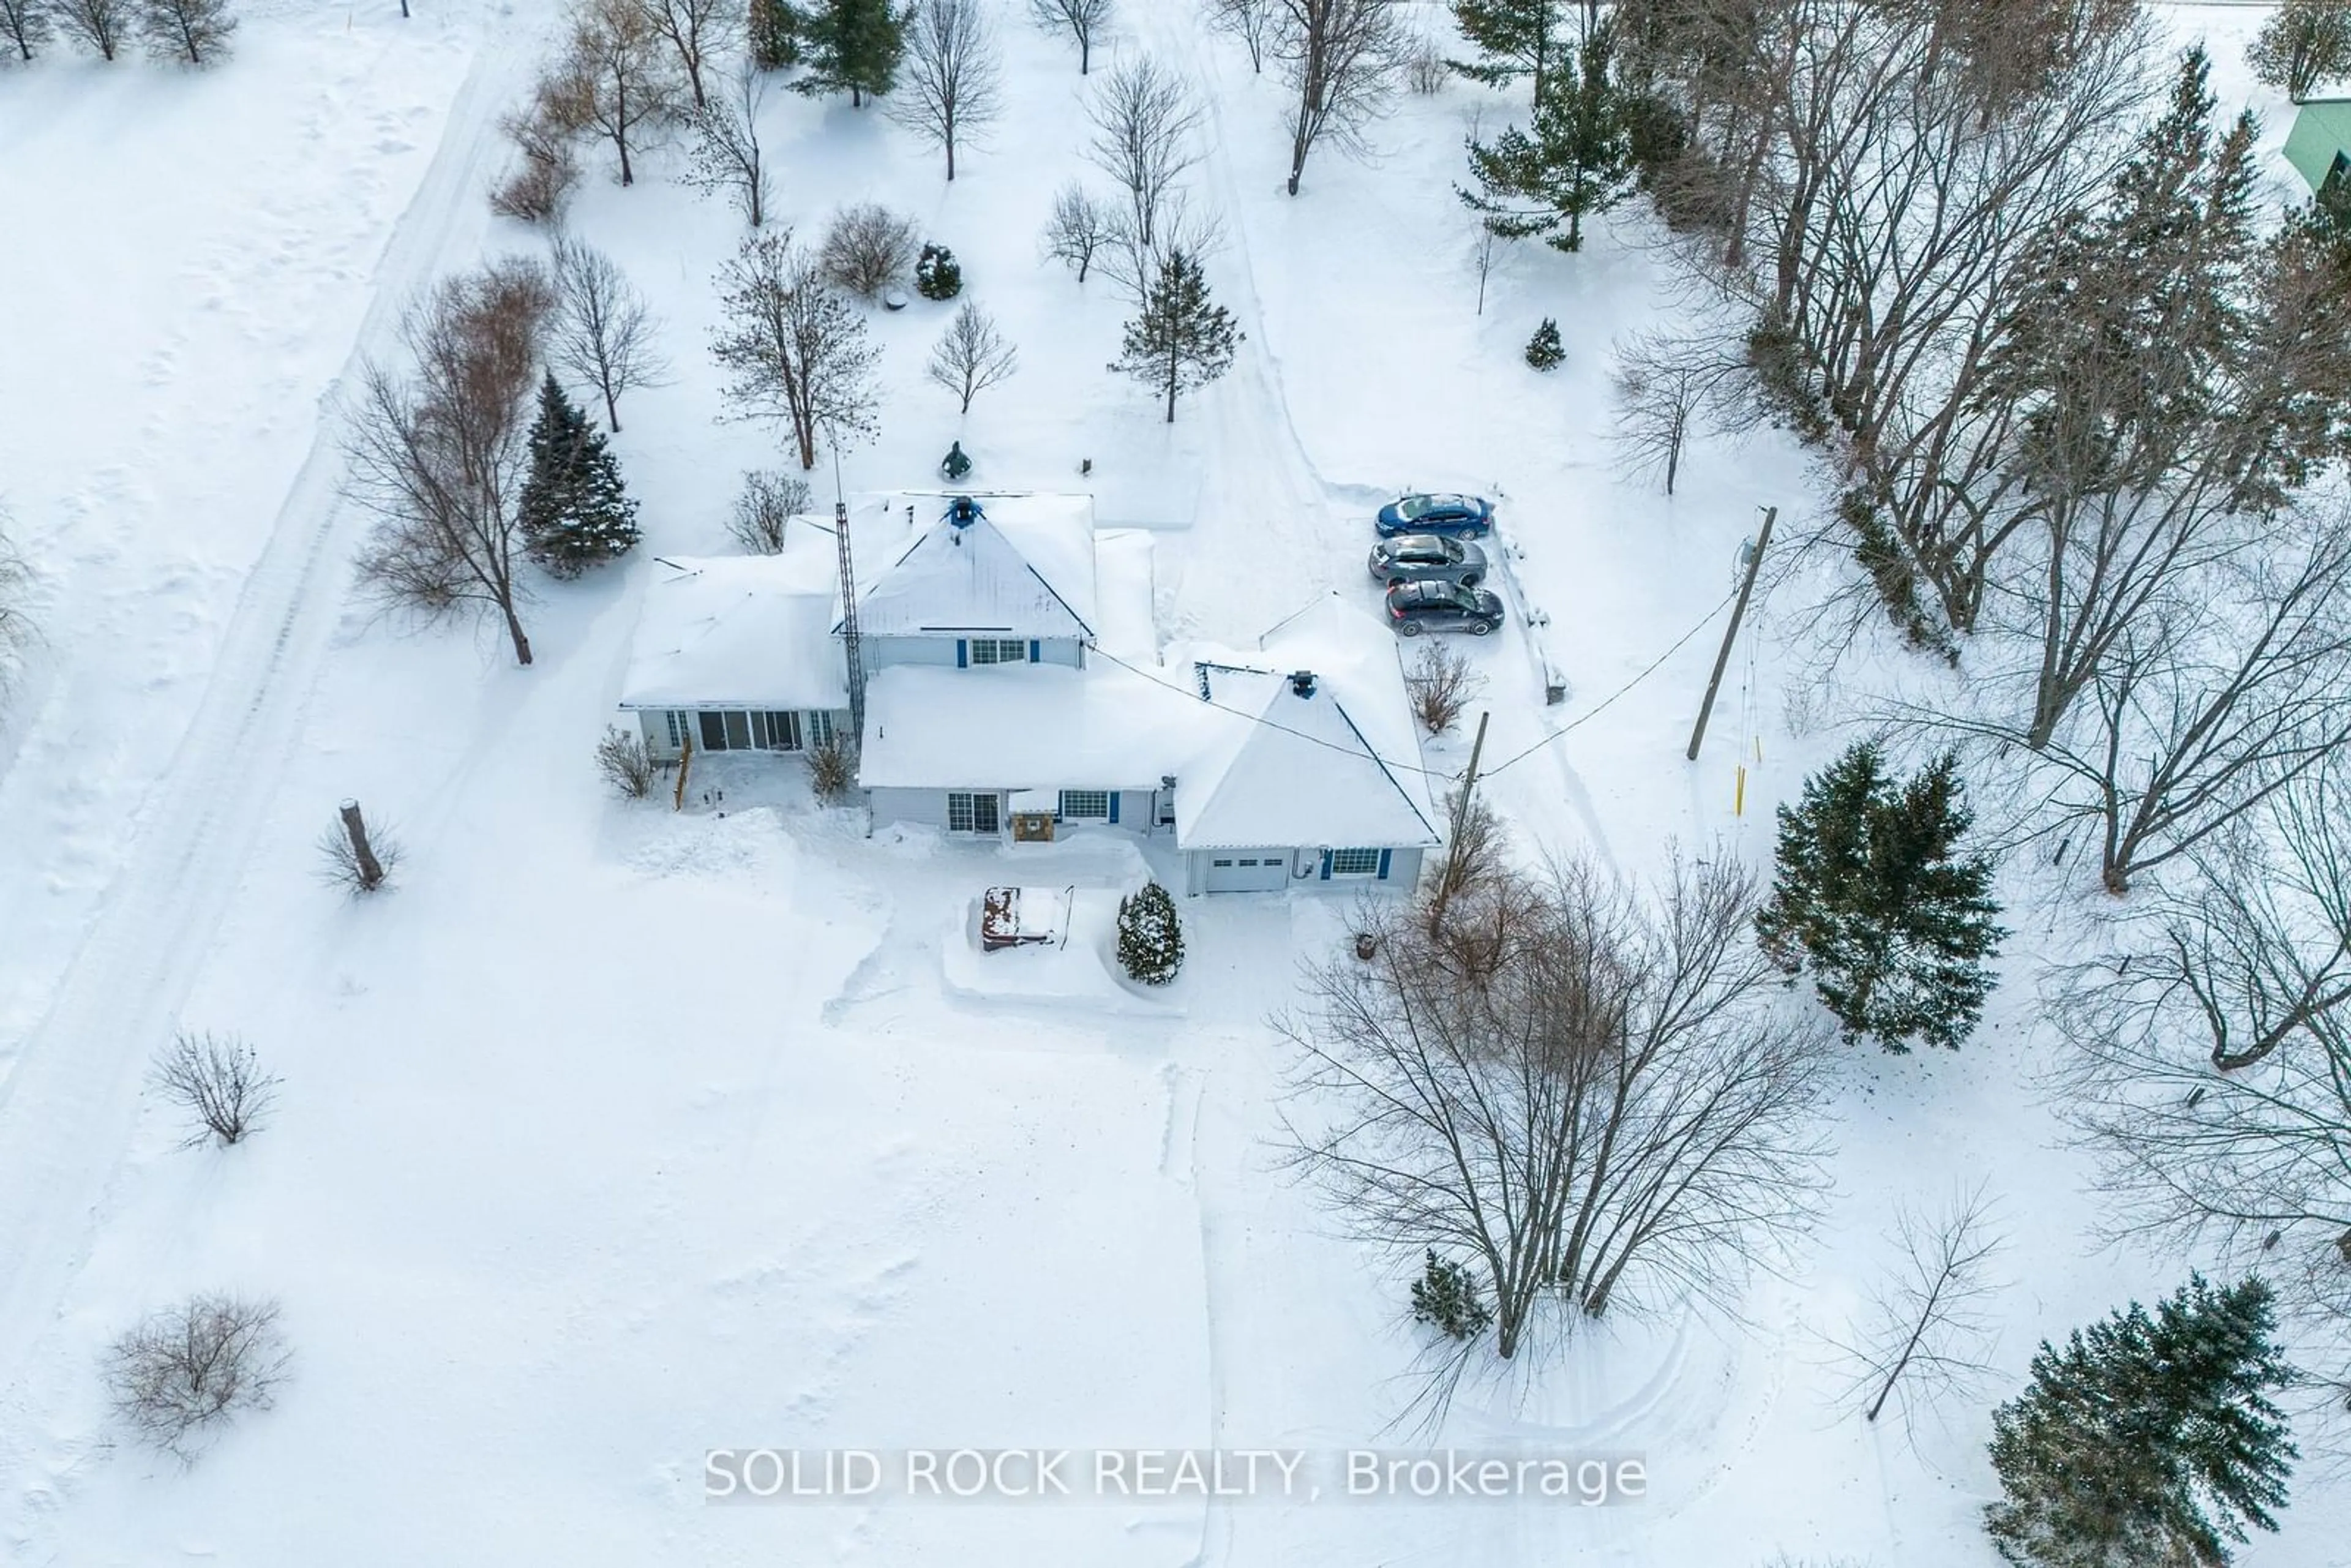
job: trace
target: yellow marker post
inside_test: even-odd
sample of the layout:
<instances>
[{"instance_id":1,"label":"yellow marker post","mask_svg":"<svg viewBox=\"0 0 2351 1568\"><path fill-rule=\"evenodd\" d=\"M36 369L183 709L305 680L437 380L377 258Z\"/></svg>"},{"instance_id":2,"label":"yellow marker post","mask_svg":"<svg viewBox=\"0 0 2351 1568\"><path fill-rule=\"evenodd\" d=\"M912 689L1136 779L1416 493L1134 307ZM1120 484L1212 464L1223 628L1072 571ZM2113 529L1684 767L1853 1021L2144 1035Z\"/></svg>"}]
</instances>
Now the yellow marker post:
<instances>
[{"instance_id":1,"label":"yellow marker post","mask_svg":"<svg viewBox=\"0 0 2351 1568\"><path fill-rule=\"evenodd\" d=\"M1747 768L1743 764L1737 768L1737 776L1734 808L1734 815L1743 817L1743 806L1744 793L1747 778Z\"/></svg>"}]
</instances>

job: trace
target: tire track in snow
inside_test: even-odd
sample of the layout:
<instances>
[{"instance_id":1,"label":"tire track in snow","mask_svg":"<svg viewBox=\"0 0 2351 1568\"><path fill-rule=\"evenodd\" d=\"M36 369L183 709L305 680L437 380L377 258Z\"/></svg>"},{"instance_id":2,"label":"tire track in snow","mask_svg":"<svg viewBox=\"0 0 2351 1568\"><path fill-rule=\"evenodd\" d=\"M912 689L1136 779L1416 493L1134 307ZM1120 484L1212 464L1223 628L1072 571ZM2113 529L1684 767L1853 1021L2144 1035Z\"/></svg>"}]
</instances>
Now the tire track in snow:
<instances>
[{"instance_id":1,"label":"tire track in snow","mask_svg":"<svg viewBox=\"0 0 2351 1568\"><path fill-rule=\"evenodd\" d=\"M337 495L342 468L333 413L337 397L365 355L389 348L411 291L488 225L482 196L498 150L492 125L520 80L537 36L483 30L475 57L447 113L438 151L379 257L371 283L375 292L345 368L321 396L317 434L241 593L199 705L154 794L142 803L137 838L115 874L109 898L0 1091L0 1152L10 1175L0 1206L0 1495L11 1509L47 1483L28 1474L45 1440L45 1415L68 1372L39 1364L46 1343L105 1218L139 1113L145 1064L192 986L273 797L262 787L298 743L310 692L344 604L342 570L366 520Z\"/></svg>"}]
</instances>

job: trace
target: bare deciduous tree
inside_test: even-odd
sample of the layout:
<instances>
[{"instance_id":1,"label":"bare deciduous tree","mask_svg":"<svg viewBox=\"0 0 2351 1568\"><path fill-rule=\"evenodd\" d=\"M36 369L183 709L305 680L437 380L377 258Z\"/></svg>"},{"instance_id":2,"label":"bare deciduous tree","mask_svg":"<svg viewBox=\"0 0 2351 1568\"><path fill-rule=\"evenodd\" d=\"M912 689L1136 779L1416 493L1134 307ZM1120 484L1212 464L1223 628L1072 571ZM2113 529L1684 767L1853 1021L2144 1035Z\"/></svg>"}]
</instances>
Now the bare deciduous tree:
<instances>
[{"instance_id":1,"label":"bare deciduous tree","mask_svg":"<svg viewBox=\"0 0 2351 1568\"><path fill-rule=\"evenodd\" d=\"M975 133L1000 116L1000 60L980 0L913 0L904 29L904 59L893 91L885 101L892 118L945 152L947 181L955 180L957 148L972 143Z\"/></svg>"},{"instance_id":2,"label":"bare deciduous tree","mask_svg":"<svg viewBox=\"0 0 2351 1568\"><path fill-rule=\"evenodd\" d=\"M1410 43L1395 6L1387 0L1276 0L1278 14L1271 47L1294 96L1286 117L1292 152L1286 189L1295 196L1310 151L1326 139L1352 152L1363 151L1363 131L1388 108Z\"/></svg>"},{"instance_id":3,"label":"bare deciduous tree","mask_svg":"<svg viewBox=\"0 0 2351 1568\"><path fill-rule=\"evenodd\" d=\"M639 0L650 27L669 46L685 77L692 106L697 111L706 107L705 72L714 57L724 53L739 40L745 26L744 9L737 0Z\"/></svg>"},{"instance_id":4,"label":"bare deciduous tree","mask_svg":"<svg viewBox=\"0 0 2351 1568\"><path fill-rule=\"evenodd\" d=\"M104 60L112 61L132 28L136 16L133 0L52 0L49 11L64 32L99 53Z\"/></svg>"},{"instance_id":5,"label":"bare deciduous tree","mask_svg":"<svg viewBox=\"0 0 2351 1568\"><path fill-rule=\"evenodd\" d=\"M1309 973L1305 1009L1282 1024L1303 1054L1302 1100L1291 1108L1296 1156L1364 1238L1416 1257L1425 1247L1472 1260L1490 1288L1498 1354L1514 1357L1558 1309L1598 1315L1618 1302L1717 1296L1807 1224L1822 1183L1814 1113L1827 1088L1828 1039L1779 1004L1780 985L1750 939L1755 887L1729 854L1700 864L1678 860L1649 897L1571 863L1535 882L1499 876L1490 890L1458 898L1445 930L1433 937L1409 911L1370 911L1380 927L1372 962L1332 961Z\"/></svg>"},{"instance_id":6,"label":"bare deciduous tree","mask_svg":"<svg viewBox=\"0 0 2351 1568\"><path fill-rule=\"evenodd\" d=\"M967 413L977 393L1008 379L1018 370L1018 355L1015 347L1001 336L991 319L967 299L961 307L933 350L925 371L929 379L959 398L959 413Z\"/></svg>"},{"instance_id":7,"label":"bare deciduous tree","mask_svg":"<svg viewBox=\"0 0 2351 1568\"><path fill-rule=\"evenodd\" d=\"M243 1411L267 1409L286 1376L290 1358L277 1327L278 1307L274 1301L207 1293L158 1312L117 1340L109 1351L105 1377L115 1411L144 1442L185 1458L211 1431Z\"/></svg>"},{"instance_id":8,"label":"bare deciduous tree","mask_svg":"<svg viewBox=\"0 0 2351 1568\"><path fill-rule=\"evenodd\" d=\"M655 347L662 325L639 293L608 256L579 241L560 236L554 243L554 280L558 307L551 322L549 348L553 361L578 380L596 387L606 405L609 428L617 433L622 428L617 417L617 397L630 389L664 385L668 363Z\"/></svg>"},{"instance_id":9,"label":"bare deciduous tree","mask_svg":"<svg viewBox=\"0 0 2351 1568\"><path fill-rule=\"evenodd\" d=\"M559 70L542 73L535 85L529 105L501 119L500 129L516 146L522 163L490 196L492 210L500 215L532 223L558 224L580 177L576 146L585 125L579 82Z\"/></svg>"},{"instance_id":10,"label":"bare deciduous tree","mask_svg":"<svg viewBox=\"0 0 2351 1568\"><path fill-rule=\"evenodd\" d=\"M785 549L789 518L809 511L811 495L806 480L775 471L757 470L745 473L743 489L736 502L728 522L730 534L749 554L778 554Z\"/></svg>"},{"instance_id":11,"label":"bare deciduous tree","mask_svg":"<svg viewBox=\"0 0 2351 1568\"><path fill-rule=\"evenodd\" d=\"M822 242L819 261L825 279L862 298L872 298L889 285L904 278L914 259L919 234L912 222L876 204L865 203L847 206L834 219Z\"/></svg>"},{"instance_id":12,"label":"bare deciduous tree","mask_svg":"<svg viewBox=\"0 0 2351 1568\"><path fill-rule=\"evenodd\" d=\"M2178 585L2171 602L2149 606L2107 644L2082 703L2029 765L2046 779L2048 831L2087 821L2098 836L2102 881L2116 894L2127 891L2133 876L2186 854L2351 740L2351 705L2341 698L2351 678L2351 521L2288 518L2271 525L2266 559L2234 559ZM2004 741L2025 737L1991 727Z\"/></svg>"},{"instance_id":13,"label":"bare deciduous tree","mask_svg":"<svg viewBox=\"0 0 2351 1568\"><path fill-rule=\"evenodd\" d=\"M1098 254L1093 267L1140 308L1148 308L1153 287L1172 260L1180 256L1196 263L1217 253L1223 243L1223 226L1215 214L1194 209L1187 192L1180 188L1168 191L1158 200L1150 240L1144 240L1131 217L1114 213L1104 247Z\"/></svg>"},{"instance_id":14,"label":"bare deciduous tree","mask_svg":"<svg viewBox=\"0 0 2351 1568\"><path fill-rule=\"evenodd\" d=\"M250 1044L237 1037L181 1031L159 1058L150 1077L164 1097L188 1113L196 1123L182 1145L191 1148L210 1140L232 1146L260 1128L273 1105L279 1079L263 1071Z\"/></svg>"},{"instance_id":15,"label":"bare deciduous tree","mask_svg":"<svg viewBox=\"0 0 2351 1568\"><path fill-rule=\"evenodd\" d=\"M1079 282L1083 283L1097 253L1113 242L1117 225L1115 217L1081 187L1072 183L1059 191L1043 238L1046 256L1071 267Z\"/></svg>"},{"instance_id":16,"label":"bare deciduous tree","mask_svg":"<svg viewBox=\"0 0 2351 1568\"><path fill-rule=\"evenodd\" d=\"M1161 221L1176 181L1199 157L1195 139L1201 113L1186 81L1145 56L1116 65L1094 91L1087 110L1094 131L1086 150L1088 157L1114 181L1125 202L1122 223L1133 244L1155 254L1165 243Z\"/></svg>"},{"instance_id":17,"label":"bare deciduous tree","mask_svg":"<svg viewBox=\"0 0 2351 1568\"><path fill-rule=\"evenodd\" d=\"M1515 917L1516 901L1510 896L1489 896L1509 873L1507 835L1489 800L1474 793L1465 805L1458 789L1447 791L1444 801L1448 827L1443 852L1426 890L1425 928L1431 939L1450 944L1458 958L1463 956L1464 927L1457 917L1466 909L1470 914L1471 943L1491 943L1498 953L1499 936ZM1467 962L1466 968L1481 974L1489 966L1483 962Z\"/></svg>"},{"instance_id":18,"label":"bare deciduous tree","mask_svg":"<svg viewBox=\"0 0 2351 1568\"><path fill-rule=\"evenodd\" d=\"M0 47L14 50L24 63L31 61L37 49L44 46L50 37L52 26L50 0L0 0Z\"/></svg>"},{"instance_id":19,"label":"bare deciduous tree","mask_svg":"<svg viewBox=\"0 0 2351 1568\"><path fill-rule=\"evenodd\" d=\"M1709 340L1644 330L1621 340L1614 346L1612 379L1615 395L1614 436L1620 463L1630 474L1659 476L1667 497L1674 495L1682 453L1701 412L1718 400L1738 369Z\"/></svg>"},{"instance_id":20,"label":"bare deciduous tree","mask_svg":"<svg viewBox=\"0 0 2351 1568\"><path fill-rule=\"evenodd\" d=\"M610 725L595 748L595 760L600 775L625 799L645 799L651 792L655 768L651 751L642 733Z\"/></svg>"},{"instance_id":21,"label":"bare deciduous tree","mask_svg":"<svg viewBox=\"0 0 2351 1568\"><path fill-rule=\"evenodd\" d=\"M827 280L816 259L794 243L789 231L768 230L748 238L719 275L724 321L713 339L713 357L734 375L726 391L736 417L780 420L791 428L802 470L813 469L820 434L837 446L848 439L870 436L874 428L874 366L879 356L857 311Z\"/></svg>"},{"instance_id":22,"label":"bare deciduous tree","mask_svg":"<svg viewBox=\"0 0 2351 1568\"><path fill-rule=\"evenodd\" d=\"M621 184L633 184L633 153L642 147L647 135L673 116L678 95L663 38L641 0L584 0L575 14L563 68L578 103L581 120L611 142L617 154Z\"/></svg>"},{"instance_id":23,"label":"bare deciduous tree","mask_svg":"<svg viewBox=\"0 0 2351 1568\"><path fill-rule=\"evenodd\" d=\"M1080 49L1081 76L1089 73L1092 48L1099 37L1108 29L1113 10L1113 0L1030 0L1030 11L1040 26L1050 31L1068 32Z\"/></svg>"},{"instance_id":24,"label":"bare deciduous tree","mask_svg":"<svg viewBox=\"0 0 2351 1568\"><path fill-rule=\"evenodd\" d=\"M695 136L687 179L699 189L722 193L755 230L763 225L772 186L759 136L758 120L767 92L767 76L746 56L721 92L701 104L692 116Z\"/></svg>"},{"instance_id":25,"label":"bare deciduous tree","mask_svg":"<svg viewBox=\"0 0 2351 1568\"><path fill-rule=\"evenodd\" d=\"M2296 1312L2341 1337L2351 1327L2351 800L2339 761L2278 793L2264 819L2195 856L2200 883L2166 894L2149 909L2125 912L2110 955L2064 971L2052 982L2048 1010L2075 1051L2076 1068L2060 1085L2067 1113L2104 1156L2101 1184L2115 1201L2110 1228L2210 1244L2270 1278ZM2338 1394L2351 1379L2335 1372Z\"/></svg>"},{"instance_id":26,"label":"bare deciduous tree","mask_svg":"<svg viewBox=\"0 0 2351 1568\"><path fill-rule=\"evenodd\" d=\"M1996 1327L1984 1304L1999 1287L1986 1270L2007 1243L1993 1222L1993 1207L1983 1185L1956 1195L1935 1213L1899 1206L1892 1237L1896 1259L1893 1274L1872 1290L1866 1315L1855 1327L1855 1341L1842 1347L1855 1364L1853 1395L1863 1401L1865 1419L1874 1423L1898 1389L1906 1413L1929 1406L1947 1392L1963 1389L1990 1372L1989 1354Z\"/></svg>"},{"instance_id":27,"label":"bare deciduous tree","mask_svg":"<svg viewBox=\"0 0 2351 1568\"><path fill-rule=\"evenodd\" d=\"M225 55L237 25L227 0L141 0L141 24L152 53L163 59L184 57L193 67Z\"/></svg>"},{"instance_id":28,"label":"bare deciduous tree","mask_svg":"<svg viewBox=\"0 0 2351 1568\"><path fill-rule=\"evenodd\" d=\"M383 602L432 617L475 606L498 613L520 664L530 664L530 644L518 618L517 566L524 552L516 506L524 458L525 416L555 295L545 272L527 260L506 258L440 284L409 309L400 336L414 364L404 377L374 361L364 365L346 437L350 493L380 520L358 563L360 579Z\"/></svg>"},{"instance_id":29,"label":"bare deciduous tree","mask_svg":"<svg viewBox=\"0 0 2351 1568\"><path fill-rule=\"evenodd\" d=\"M1268 48L1273 36L1277 14L1277 0L1203 0L1211 26L1238 40L1245 47L1254 73L1261 74Z\"/></svg>"},{"instance_id":30,"label":"bare deciduous tree","mask_svg":"<svg viewBox=\"0 0 2351 1568\"><path fill-rule=\"evenodd\" d=\"M1431 737L1440 736L1456 727L1469 704L1486 687L1485 678L1477 673L1465 654L1433 643L1425 644L1405 677L1416 716Z\"/></svg>"}]
</instances>

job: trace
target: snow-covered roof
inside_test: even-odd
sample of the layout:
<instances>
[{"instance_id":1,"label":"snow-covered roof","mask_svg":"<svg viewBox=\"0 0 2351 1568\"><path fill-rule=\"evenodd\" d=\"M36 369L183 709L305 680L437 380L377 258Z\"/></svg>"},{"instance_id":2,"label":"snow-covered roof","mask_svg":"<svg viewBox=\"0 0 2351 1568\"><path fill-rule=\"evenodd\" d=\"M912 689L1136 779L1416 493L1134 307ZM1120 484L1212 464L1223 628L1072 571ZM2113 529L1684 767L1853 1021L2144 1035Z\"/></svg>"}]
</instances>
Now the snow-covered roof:
<instances>
[{"instance_id":1,"label":"snow-covered roof","mask_svg":"<svg viewBox=\"0 0 2351 1568\"><path fill-rule=\"evenodd\" d=\"M1426 846L1440 842L1393 637L1379 622L1333 598L1281 624L1250 652L1204 649L1171 668L1095 654L1084 669L1022 664L958 671L933 666L890 666L871 677L860 781L864 787L980 789L1156 789L1163 776L1176 777L1176 842L1180 849L1283 845ZM1293 676L1311 671L1311 693L1301 695Z\"/></svg>"},{"instance_id":2,"label":"snow-covered roof","mask_svg":"<svg viewBox=\"0 0 2351 1568\"><path fill-rule=\"evenodd\" d=\"M623 708L725 706L839 710L849 706L843 654L831 631L836 613L833 557L800 538L778 555L662 559L645 590L619 704Z\"/></svg>"},{"instance_id":3,"label":"snow-covered roof","mask_svg":"<svg viewBox=\"0 0 2351 1568\"><path fill-rule=\"evenodd\" d=\"M1211 701L1256 720L1230 727L1181 774L1176 797L1176 839L1183 849L1286 845L1368 846L1433 845L1441 841L1393 633L1334 593L1316 601L1266 633L1256 654L1224 660L1205 653L1194 666Z\"/></svg>"},{"instance_id":4,"label":"snow-covered roof","mask_svg":"<svg viewBox=\"0 0 2351 1568\"><path fill-rule=\"evenodd\" d=\"M859 781L862 787L995 789L1156 789L1197 743L1190 720L1203 706L1161 678L1102 660L1082 669L1046 664L1016 664L963 670L915 665L888 666L869 677Z\"/></svg>"},{"instance_id":5,"label":"snow-covered roof","mask_svg":"<svg viewBox=\"0 0 2351 1568\"><path fill-rule=\"evenodd\" d=\"M971 493L969 510L957 511L958 493L899 493L859 497L852 505L852 538L860 556L860 630L867 635L981 632L1031 638L1086 638L1094 634L1097 615L1096 545L1091 497L1080 495ZM887 552L878 564L870 552L877 541Z\"/></svg>"},{"instance_id":6,"label":"snow-covered roof","mask_svg":"<svg viewBox=\"0 0 2351 1568\"><path fill-rule=\"evenodd\" d=\"M1158 657L1155 599L1155 539L1149 532L1140 529L1103 530L1096 535L1097 612L1093 639L1096 648L1129 664L1152 664Z\"/></svg>"}]
</instances>

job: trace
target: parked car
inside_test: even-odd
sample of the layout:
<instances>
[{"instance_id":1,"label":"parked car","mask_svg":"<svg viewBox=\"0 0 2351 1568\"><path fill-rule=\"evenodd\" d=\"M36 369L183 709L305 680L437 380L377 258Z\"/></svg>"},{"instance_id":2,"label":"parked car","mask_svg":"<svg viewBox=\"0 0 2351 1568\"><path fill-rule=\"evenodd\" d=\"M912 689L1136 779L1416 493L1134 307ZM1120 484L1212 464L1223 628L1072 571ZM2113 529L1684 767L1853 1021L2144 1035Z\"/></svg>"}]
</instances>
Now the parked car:
<instances>
[{"instance_id":1,"label":"parked car","mask_svg":"<svg viewBox=\"0 0 2351 1568\"><path fill-rule=\"evenodd\" d=\"M1435 580L1397 583L1387 590L1386 603L1394 630L1404 636L1416 636L1427 630L1461 630L1480 637L1491 632L1505 617L1501 600L1490 591Z\"/></svg>"},{"instance_id":2,"label":"parked car","mask_svg":"<svg viewBox=\"0 0 2351 1568\"><path fill-rule=\"evenodd\" d=\"M1487 567L1485 553L1478 545L1428 534L1407 534L1384 539L1373 548L1369 559L1370 575L1384 585L1400 581L1434 580L1449 582L1474 588L1485 578Z\"/></svg>"},{"instance_id":3,"label":"parked car","mask_svg":"<svg viewBox=\"0 0 2351 1568\"><path fill-rule=\"evenodd\" d=\"M1493 509L1491 503L1481 497L1455 494L1413 494L1401 497L1380 510L1375 525L1380 535L1434 534L1469 538L1484 537L1492 528Z\"/></svg>"}]
</instances>

